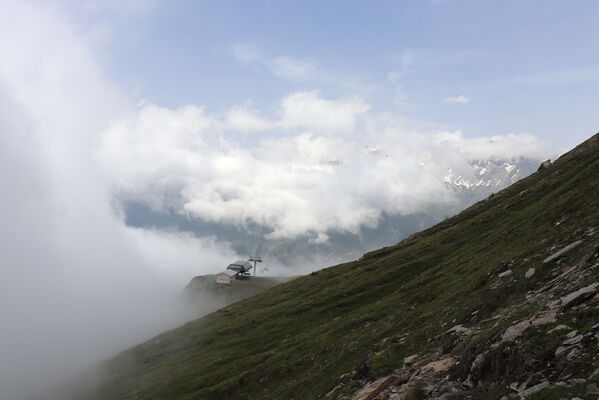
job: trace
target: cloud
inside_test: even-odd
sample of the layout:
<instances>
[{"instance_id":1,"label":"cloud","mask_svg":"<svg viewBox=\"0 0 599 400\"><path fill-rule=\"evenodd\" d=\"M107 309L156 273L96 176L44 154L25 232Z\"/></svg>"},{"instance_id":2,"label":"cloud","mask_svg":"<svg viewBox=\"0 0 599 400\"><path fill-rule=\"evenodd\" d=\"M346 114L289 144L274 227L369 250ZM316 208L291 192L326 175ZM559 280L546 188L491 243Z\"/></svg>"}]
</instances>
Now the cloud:
<instances>
[{"instance_id":1,"label":"cloud","mask_svg":"<svg viewBox=\"0 0 599 400\"><path fill-rule=\"evenodd\" d=\"M402 68L402 70L407 70L412 64L414 62L415 56L413 52L409 50L407 50L401 55L400 64Z\"/></svg>"},{"instance_id":2,"label":"cloud","mask_svg":"<svg viewBox=\"0 0 599 400\"><path fill-rule=\"evenodd\" d=\"M271 58L264 55L257 47L250 44L237 44L230 47L230 52L237 61L246 66L257 68L264 68L271 72L274 76L294 82L302 82L312 80L324 79L325 77L315 62L300 58L283 55Z\"/></svg>"},{"instance_id":3,"label":"cloud","mask_svg":"<svg viewBox=\"0 0 599 400\"><path fill-rule=\"evenodd\" d=\"M267 228L267 239L307 237L314 243L325 242L332 232L359 233L363 227L375 227L383 215L403 215L421 211L429 205L451 205L456 200L443 181L448 164L468 174L471 160L494 158L545 157L551 151L547 145L534 136L513 134L486 138L463 138L461 133L414 131L404 128L400 120L386 113L377 113L362 99L327 99L317 91L294 93L283 97L268 129L251 143L222 135L218 114L209 115L200 107L193 108L201 117L190 118L189 107L172 110L152 105L146 106L113 125L105 132L99 157L112 180L117 197L147 203L164 212L177 212L188 217L244 228L249 222ZM168 115L168 118L153 118L151 114Z\"/></svg>"},{"instance_id":4,"label":"cloud","mask_svg":"<svg viewBox=\"0 0 599 400\"><path fill-rule=\"evenodd\" d=\"M226 118L226 124L227 128L234 131L243 132L264 131L272 128L273 124L272 122L260 117L258 112L250 107L252 106L250 100L240 105L233 106L228 112Z\"/></svg>"},{"instance_id":5,"label":"cloud","mask_svg":"<svg viewBox=\"0 0 599 400\"><path fill-rule=\"evenodd\" d=\"M442 100L442 103L450 103L465 104L469 103L471 99L468 97L463 96L465 95L459 95L461 96L451 97L447 97Z\"/></svg>"},{"instance_id":6,"label":"cloud","mask_svg":"<svg viewBox=\"0 0 599 400\"><path fill-rule=\"evenodd\" d=\"M285 128L304 128L311 129L323 132L348 132L355 129L357 118L367 112L371 107L361 98L355 98L331 100L324 99L320 96L318 91L311 91L309 92L298 92L285 97L281 102L282 119L282 123Z\"/></svg>"},{"instance_id":7,"label":"cloud","mask_svg":"<svg viewBox=\"0 0 599 400\"><path fill-rule=\"evenodd\" d=\"M553 151L551 146L534 135L526 134L517 134L497 135L489 137L475 138L463 138L461 132L458 131L453 133L449 132L442 132L435 135L435 141L442 146L448 146L458 151L469 160L486 160L490 159L499 160L514 160L520 158L526 158L539 160L547 158Z\"/></svg>"},{"instance_id":8,"label":"cloud","mask_svg":"<svg viewBox=\"0 0 599 400\"><path fill-rule=\"evenodd\" d=\"M319 78L320 74L321 74L316 64L312 62L288 56L281 56L273 59L268 65L274 75L291 81L305 81Z\"/></svg>"},{"instance_id":9,"label":"cloud","mask_svg":"<svg viewBox=\"0 0 599 400\"><path fill-rule=\"evenodd\" d=\"M0 2L0 77L0 181L3 191L0 201L0 318L0 398L28 398L43 387L104 359L127 347L195 316L195 310L188 310L179 300L182 287L193 274L217 270L233 257L233 252L209 239L128 228L115 208L111 184L113 177L107 175L95 156L101 135L113 120L119 120L134 109L126 95L103 74L87 33L72 25L72 18L56 7L36 2ZM152 145L176 149L177 143L211 129L212 120L204 117L202 108L190 107L179 111L175 118L166 110L154 109L143 115L147 124L171 124L181 137L174 139L150 131ZM141 160L129 160L134 163L149 161L147 152ZM152 178L149 170L143 180Z\"/></svg>"}]
</instances>

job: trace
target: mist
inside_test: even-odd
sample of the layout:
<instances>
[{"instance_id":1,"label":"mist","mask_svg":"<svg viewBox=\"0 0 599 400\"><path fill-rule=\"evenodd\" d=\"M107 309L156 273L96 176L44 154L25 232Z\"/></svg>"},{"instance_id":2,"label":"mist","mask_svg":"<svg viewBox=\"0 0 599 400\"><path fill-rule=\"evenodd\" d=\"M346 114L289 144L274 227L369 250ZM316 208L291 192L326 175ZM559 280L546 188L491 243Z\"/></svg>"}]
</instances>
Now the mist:
<instances>
[{"instance_id":1,"label":"mist","mask_svg":"<svg viewBox=\"0 0 599 400\"><path fill-rule=\"evenodd\" d=\"M197 316L198 311L181 301L181 292L190 278L199 273L216 272L234 256L230 249L207 238L201 240L184 234L126 228L96 156L100 136L112 120L131 110L130 99L103 75L95 51L63 14L37 3L3 3L0 8L0 107L0 258L0 399L22 399L35 395L46 388L149 337Z\"/></svg>"}]
</instances>

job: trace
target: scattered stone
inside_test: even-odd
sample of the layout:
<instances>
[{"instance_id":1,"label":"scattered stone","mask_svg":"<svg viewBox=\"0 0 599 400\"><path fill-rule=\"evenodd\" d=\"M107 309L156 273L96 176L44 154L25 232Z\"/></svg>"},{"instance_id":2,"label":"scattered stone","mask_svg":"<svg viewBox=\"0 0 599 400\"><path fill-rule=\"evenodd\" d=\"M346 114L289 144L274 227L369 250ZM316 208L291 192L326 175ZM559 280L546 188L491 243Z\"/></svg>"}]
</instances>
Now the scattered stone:
<instances>
[{"instance_id":1,"label":"scattered stone","mask_svg":"<svg viewBox=\"0 0 599 400\"><path fill-rule=\"evenodd\" d=\"M326 398L332 397L335 393L335 392L341 388L341 385L337 385L330 391L326 394Z\"/></svg>"},{"instance_id":2,"label":"scattered stone","mask_svg":"<svg viewBox=\"0 0 599 400\"><path fill-rule=\"evenodd\" d=\"M475 387L476 384L479 380L479 373L482 368L487 364L488 360L487 355L483 353L478 355L477 356L471 366L469 374L467 378L466 383L471 389Z\"/></svg>"},{"instance_id":3,"label":"scattered stone","mask_svg":"<svg viewBox=\"0 0 599 400\"><path fill-rule=\"evenodd\" d=\"M525 274L525 278L530 278L535 274L536 270L534 267L532 267L528 269Z\"/></svg>"},{"instance_id":4,"label":"scattered stone","mask_svg":"<svg viewBox=\"0 0 599 400\"><path fill-rule=\"evenodd\" d=\"M574 331L569 332L566 336L568 339L572 338L577 335L577 330L572 330Z\"/></svg>"},{"instance_id":5,"label":"scattered stone","mask_svg":"<svg viewBox=\"0 0 599 400\"><path fill-rule=\"evenodd\" d=\"M529 377L525 383L524 389L525 388L532 387L545 381L545 378L543 374L539 372L536 372Z\"/></svg>"},{"instance_id":6,"label":"scattered stone","mask_svg":"<svg viewBox=\"0 0 599 400\"><path fill-rule=\"evenodd\" d=\"M555 316L555 313L547 313L549 314L541 315L539 316L534 318L531 322L533 326L537 326L549 324L556 322L557 320Z\"/></svg>"},{"instance_id":7,"label":"scattered stone","mask_svg":"<svg viewBox=\"0 0 599 400\"><path fill-rule=\"evenodd\" d=\"M562 310L566 309L579 303L583 301L587 298L594 294L596 290L599 286L599 283L595 282L596 283L591 284L565 296L561 300L561 306Z\"/></svg>"},{"instance_id":8,"label":"scattered stone","mask_svg":"<svg viewBox=\"0 0 599 400\"><path fill-rule=\"evenodd\" d=\"M599 399L599 389L595 384L591 383L585 386L585 394L587 398L592 399Z\"/></svg>"},{"instance_id":9,"label":"scattered stone","mask_svg":"<svg viewBox=\"0 0 599 400\"><path fill-rule=\"evenodd\" d=\"M583 243L583 240L579 240L577 241L572 243L566 246L555 253L549 256L543 260L543 263L547 263L551 261L555 260L561 257L568 252Z\"/></svg>"},{"instance_id":10,"label":"scattered stone","mask_svg":"<svg viewBox=\"0 0 599 400\"><path fill-rule=\"evenodd\" d=\"M468 336L472 334L472 330L468 328L467 328L460 324L461 325L457 325L449 329L446 333L453 333L460 334L466 336Z\"/></svg>"},{"instance_id":11,"label":"scattered stone","mask_svg":"<svg viewBox=\"0 0 599 400\"><path fill-rule=\"evenodd\" d=\"M550 334L556 331L568 329L570 328L566 325L561 324L557 326L548 331Z\"/></svg>"},{"instance_id":12,"label":"scattered stone","mask_svg":"<svg viewBox=\"0 0 599 400\"><path fill-rule=\"evenodd\" d=\"M371 383L365 387L359 390L352 398L352 400L373 400L377 395L388 387L397 383L398 377L394 375L381 378Z\"/></svg>"},{"instance_id":13,"label":"scattered stone","mask_svg":"<svg viewBox=\"0 0 599 400\"><path fill-rule=\"evenodd\" d=\"M421 370L425 372L431 370L435 373L445 372L450 368L456 365L456 360L452 357L448 357L441 360L431 362L425 365Z\"/></svg>"},{"instance_id":14,"label":"scattered stone","mask_svg":"<svg viewBox=\"0 0 599 400\"><path fill-rule=\"evenodd\" d=\"M414 355L409 356L404 359L404 366L408 366L414 364L417 359L418 359L418 355L414 354Z\"/></svg>"},{"instance_id":15,"label":"scattered stone","mask_svg":"<svg viewBox=\"0 0 599 400\"><path fill-rule=\"evenodd\" d=\"M564 222L567 221L568 217L568 215L564 215L553 222L554 225L558 226Z\"/></svg>"},{"instance_id":16,"label":"scattered stone","mask_svg":"<svg viewBox=\"0 0 599 400\"><path fill-rule=\"evenodd\" d=\"M582 356L582 352L577 348L575 347L566 355L566 359L570 361L581 357Z\"/></svg>"},{"instance_id":17,"label":"scattered stone","mask_svg":"<svg viewBox=\"0 0 599 400\"><path fill-rule=\"evenodd\" d=\"M555 352L555 356L557 357L561 357L563 355L571 349L571 346L558 346Z\"/></svg>"},{"instance_id":18,"label":"scattered stone","mask_svg":"<svg viewBox=\"0 0 599 400\"><path fill-rule=\"evenodd\" d=\"M567 346L574 345L580 343L583 337L584 336L580 334L564 341L562 344L563 345Z\"/></svg>"},{"instance_id":19,"label":"scattered stone","mask_svg":"<svg viewBox=\"0 0 599 400\"><path fill-rule=\"evenodd\" d=\"M524 320L508 328L505 332L502 337L502 341L511 341L515 339L517 337L523 334L525 330L529 328L532 324L528 320Z\"/></svg>"},{"instance_id":20,"label":"scattered stone","mask_svg":"<svg viewBox=\"0 0 599 400\"><path fill-rule=\"evenodd\" d=\"M578 397L574 397L570 400L584 400Z\"/></svg>"},{"instance_id":21,"label":"scattered stone","mask_svg":"<svg viewBox=\"0 0 599 400\"><path fill-rule=\"evenodd\" d=\"M543 381L545 382L540 383L529 388L519 393L520 397L523 399L546 388L552 387L551 386L551 384L547 381Z\"/></svg>"},{"instance_id":22,"label":"scattered stone","mask_svg":"<svg viewBox=\"0 0 599 400\"><path fill-rule=\"evenodd\" d=\"M594 325L591 327L592 332L593 331L599 330L599 323Z\"/></svg>"},{"instance_id":23,"label":"scattered stone","mask_svg":"<svg viewBox=\"0 0 599 400\"><path fill-rule=\"evenodd\" d=\"M509 270L507 270L503 272L498 275L500 279L501 278L506 277L511 275L513 272L514 271L507 269Z\"/></svg>"}]
</instances>

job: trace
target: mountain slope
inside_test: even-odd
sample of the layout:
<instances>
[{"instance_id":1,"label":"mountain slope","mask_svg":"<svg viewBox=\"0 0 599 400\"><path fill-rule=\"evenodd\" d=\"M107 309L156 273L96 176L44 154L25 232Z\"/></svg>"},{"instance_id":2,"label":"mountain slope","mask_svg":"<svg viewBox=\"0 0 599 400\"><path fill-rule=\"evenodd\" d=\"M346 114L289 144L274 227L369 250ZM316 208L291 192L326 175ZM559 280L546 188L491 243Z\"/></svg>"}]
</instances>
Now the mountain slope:
<instances>
[{"instance_id":1,"label":"mountain slope","mask_svg":"<svg viewBox=\"0 0 599 400\"><path fill-rule=\"evenodd\" d=\"M578 395L584 382L599 365L588 352L597 351L597 338L591 335L599 316L595 300L561 309L560 297L598 281L599 177L599 135L596 135L549 166L460 213L395 245L366 254L361 260L331 267L280 285L129 349L103 365L103 379L94 392L83 397L91 399L311 399L348 397L361 390L375 389L361 398L434 398L451 392L454 398L496 398L529 388L536 381L548 382L541 398L553 398L553 393ZM573 329L583 333L583 338L571 345L564 345L565 335ZM555 353L560 345L580 352L569 360ZM579 244L554 259L546 260L560 249L575 242ZM369 387L367 382L390 375L390 380ZM547 333L558 325L569 325L569 330ZM565 386L551 386L562 380Z\"/></svg>"}]
</instances>

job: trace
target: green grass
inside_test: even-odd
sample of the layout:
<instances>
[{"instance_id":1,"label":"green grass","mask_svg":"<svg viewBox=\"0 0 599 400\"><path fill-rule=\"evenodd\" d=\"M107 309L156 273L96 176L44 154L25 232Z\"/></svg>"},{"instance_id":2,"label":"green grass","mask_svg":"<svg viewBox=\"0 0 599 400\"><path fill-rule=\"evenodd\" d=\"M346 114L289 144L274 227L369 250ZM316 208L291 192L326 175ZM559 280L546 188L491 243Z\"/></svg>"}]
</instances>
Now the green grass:
<instances>
[{"instance_id":1,"label":"green grass","mask_svg":"<svg viewBox=\"0 0 599 400\"><path fill-rule=\"evenodd\" d=\"M477 337L453 343L443 332L457 324L471 325L486 319L504 309L523 302L526 292L548 279L558 265L541 263L553 245L560 247L580 238L586 228L599 225L599 139L596 135L591 141L554 164L454 216L395 245L366 254L362 260L331 267L280 285L171 331L124 352L103 365L105 379L96 391L86 399L320 399L341 382L340 376L357 368L363 377L371 379L385 375L401 367L405 356L424 353L443 347L447 352L469 358L488 337ZM505 286L494 289L489 288L512 260L514 273ZM588 241L565 257L565 262L575 261L588 252L590 245ZM500 333L509 322L491 329L492 323L480 323L490 328L484 335L492 336ZM538 270L532 279L524 279L524 273L531 266ZM523 315L539 306L533 303L518 311ZM558 226L552 222L567 214L568 220ZM530 350L538 351L545 344L539 343ZM407 335L404 343L397 342L402 335Z\"/></svg>"}]
</instances>

